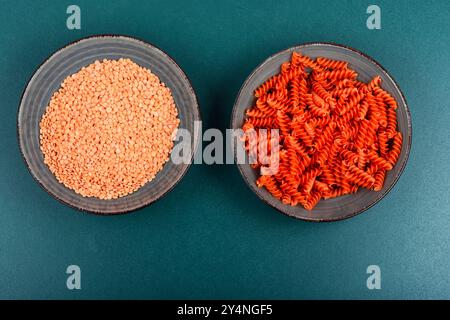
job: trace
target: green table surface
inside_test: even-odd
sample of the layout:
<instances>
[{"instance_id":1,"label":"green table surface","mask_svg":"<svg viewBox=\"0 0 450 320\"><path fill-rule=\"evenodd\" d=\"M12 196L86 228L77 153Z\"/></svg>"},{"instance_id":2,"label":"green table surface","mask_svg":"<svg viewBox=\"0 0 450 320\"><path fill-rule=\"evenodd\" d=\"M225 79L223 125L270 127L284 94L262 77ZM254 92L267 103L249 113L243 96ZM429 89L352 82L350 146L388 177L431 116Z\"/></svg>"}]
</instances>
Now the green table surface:
<instances>
[{"instance_id":1,"label":"green table surface","mask_svg":"<svg viewBox=\"0 0 450 320\"><path fill-rule=\"evenodd\" d=\"M375 1L381 8L382 30L368 30L366 9L373 1L193 1L4 1L0 3L0 144L0 298L61 298L66 299L97 298L248 298L291 299L314 298L336 299L359 298L369 299L392 298L450 298L450 166L449 162L450 110L450 1ZM193 165L178 186L160 201L133 214L111 217L84 214L60 204L39 187L28 172L20 155L16 133L17 108L25 85L37 67L54 51L70 42L86 36L103 33L131 35L153 43L167 52L178 62L191 80L198 96L205 128L227 129L236 94L249 73L271 54L299 43L315 41L329 41L352 46L373 57L384 66L399 83L407 99L412 116L413 142L409 162L397 185L381 202L361 215L345 221L330 223L308 223L284 216L260 201L246 185L234 165ZM82 30L68 30L66 8L71 4L81 6ZM73 263L81 268L81 290L68 290L66 268ZM381 290L368 290L366 268L373 264L381 267Z\"/></svg>"}]
</instances>

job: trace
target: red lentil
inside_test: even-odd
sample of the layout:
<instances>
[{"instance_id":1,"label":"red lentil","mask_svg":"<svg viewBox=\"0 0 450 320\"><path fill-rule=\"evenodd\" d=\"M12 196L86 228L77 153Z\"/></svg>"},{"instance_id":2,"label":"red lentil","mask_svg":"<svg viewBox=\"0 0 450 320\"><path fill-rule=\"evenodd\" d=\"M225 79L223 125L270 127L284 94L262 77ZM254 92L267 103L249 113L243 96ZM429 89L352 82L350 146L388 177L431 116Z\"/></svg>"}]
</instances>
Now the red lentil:
<instances>
[{"instance_id":1,"label":"red lentil","mask_svg":"<svg viewBox=\"0 0 450 320\"><path fill-rule=\"evenodd\" d=\"M97 61L64 80L59 90L53 95L40 123L40 141L45 163L60 182L82 196L104 199L113 199L132 193L154 178L168 160L173 146L173 142L179 122L177 109L170 90L158 77L149 70L141 67L129 59Z\"/></svg>"}]
</instances>

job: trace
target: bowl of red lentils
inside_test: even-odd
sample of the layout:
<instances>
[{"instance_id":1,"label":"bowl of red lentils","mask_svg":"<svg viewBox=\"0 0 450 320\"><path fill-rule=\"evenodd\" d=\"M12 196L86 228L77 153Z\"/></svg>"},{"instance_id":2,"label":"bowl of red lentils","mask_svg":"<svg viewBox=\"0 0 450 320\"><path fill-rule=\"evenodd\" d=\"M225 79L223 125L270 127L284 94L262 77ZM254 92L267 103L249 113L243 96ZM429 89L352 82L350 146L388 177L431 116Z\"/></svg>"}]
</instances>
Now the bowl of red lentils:
<instances>
[{"instance_id":1,"label":"bowl of red lentils","mask_svg":"<svg viewBox=\"0 0 450 320\"><path fill-rule=\"evenodd\" d=\"M36 71L24 90L18 113L18 136L20 149L28 169L36 181L51 195L61 202L79 210L98 214L109 215L130 212L151 204L169 192L182 178L191 164L195 151L198 132L194 132L195 122L201 119L196 95L185 73L165 52L146 42L125 36L93 36L70 44L54 53ZM176 151L178 143L184 143L182 159ZM190 133L190 142L180 137L181 131Z\"/></svg>"}]
</instances>

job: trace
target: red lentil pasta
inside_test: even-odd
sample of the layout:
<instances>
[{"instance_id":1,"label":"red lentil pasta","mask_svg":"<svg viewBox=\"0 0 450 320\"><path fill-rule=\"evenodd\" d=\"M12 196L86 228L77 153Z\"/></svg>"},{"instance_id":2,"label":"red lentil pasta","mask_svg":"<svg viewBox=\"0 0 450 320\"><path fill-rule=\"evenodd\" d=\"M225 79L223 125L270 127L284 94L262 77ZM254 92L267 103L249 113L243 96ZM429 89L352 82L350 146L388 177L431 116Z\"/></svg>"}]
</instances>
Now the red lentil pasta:
<instances>
[{"instance_id":1,"label":"red lentil pasta","mask_svg":"<svg viewBox=\"0 0 450 320\"><path fill-rule=\"evenodd\" d=\"M386 172L392 169L399 157L402 144L402 135L397 129L397 121L396 114L397 102L390 94L381 88L381 78L377 75L368 84L357 80L358 74L348 66L347 62L320 57L313 59L294 51L291 60L282 64L280 73L270 78L254 91L256 103L246 111L246 119L243 126L245 146L248 152L257 150L256 146L261 140L260 129L278 129L279 135L267 139L278 139L278 148L274 149L272 144L268 144L268 152L272 154L276 153L279 163L277 172L270 172L257 156L257 162L251 165L262 173L255 183L260 187L264 187L276 198L287 204L294 206L299 204L308 210L313 209L321 199L328 199L357 192L360 187L378 191L383 188ZM256 143L249 138L248 132L256 132Z\"/></svg>"}]
</instances>

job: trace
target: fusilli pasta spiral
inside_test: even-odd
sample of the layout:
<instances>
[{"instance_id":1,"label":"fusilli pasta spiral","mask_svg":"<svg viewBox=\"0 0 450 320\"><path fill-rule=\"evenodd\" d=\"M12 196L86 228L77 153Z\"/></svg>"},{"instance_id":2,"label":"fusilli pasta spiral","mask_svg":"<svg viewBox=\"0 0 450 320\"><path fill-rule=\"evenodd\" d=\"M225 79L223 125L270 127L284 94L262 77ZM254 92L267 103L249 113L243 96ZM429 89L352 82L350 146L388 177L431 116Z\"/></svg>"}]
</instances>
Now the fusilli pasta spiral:
<instances>
[{"instance_id":1,"label":"fusilli pasta spiral","mask_svg":"<svg viewBox=\"0 0 450 320\"><path fill-rule=\"evenodd\" d=\"M252 166L261 170L261 176L257 179L256 184L267 189L270 194L286 204L295 205L300 204L308 210L312 210L322 199L328 199L357 192L360 187L368 188L377 191L382 189L387 172L393 168L398 160L402 147L402 135L397 129L397 103L393 97L381 87L381 77L376 76L368 84L357 80L358 74L350 68L347 62L320 57L314 59L293 51L291 61L282 63L280 73L270 78L255 90L256 104L246 111L246 118L243 128L245 133L266 129L278 129L279 134L253 134L253 140L247 136L244 140L247 151L252 155L258 154L258 162ZM268 154L275 155L278 162L277 172L271 172L268 166L270 162ZM266 143L262 149L257 147L260 142ZM279 148L272 147L274 141L279 143ZM261 150L267 151L263 157L259 154Z\"/></svg>"}]
</instances>

